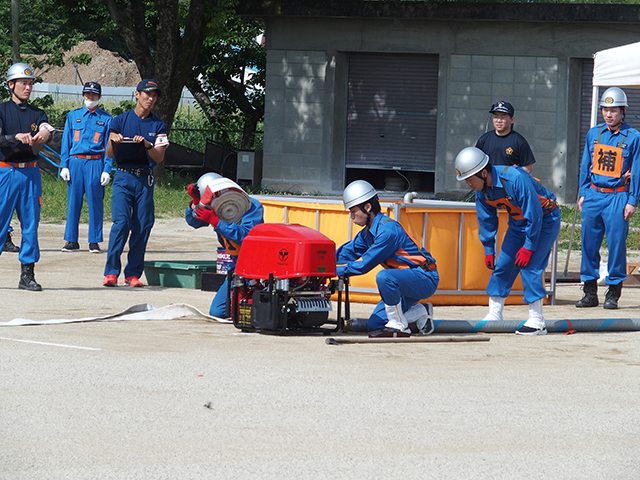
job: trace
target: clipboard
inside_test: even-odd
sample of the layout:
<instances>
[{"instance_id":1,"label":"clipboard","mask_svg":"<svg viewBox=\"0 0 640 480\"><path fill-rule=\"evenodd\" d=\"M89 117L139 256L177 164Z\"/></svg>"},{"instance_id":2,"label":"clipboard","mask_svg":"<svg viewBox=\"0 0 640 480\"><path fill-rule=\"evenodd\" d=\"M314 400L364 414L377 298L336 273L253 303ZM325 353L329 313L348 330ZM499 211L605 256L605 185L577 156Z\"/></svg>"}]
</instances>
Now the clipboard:
<instances>
[{"instance_id":1,"label":"clipboard","mask_svg":"<svg viewBox=\"0 0 640 480\"><path fill-rule=\"evenodd\" d=\"M131 139L123 139L121 143L114 144L114 159L119 166L120 164L127 165L140 165L149 166L149 160L144 146L144 142L136 142Z\"/></svg>"}]
</instances>

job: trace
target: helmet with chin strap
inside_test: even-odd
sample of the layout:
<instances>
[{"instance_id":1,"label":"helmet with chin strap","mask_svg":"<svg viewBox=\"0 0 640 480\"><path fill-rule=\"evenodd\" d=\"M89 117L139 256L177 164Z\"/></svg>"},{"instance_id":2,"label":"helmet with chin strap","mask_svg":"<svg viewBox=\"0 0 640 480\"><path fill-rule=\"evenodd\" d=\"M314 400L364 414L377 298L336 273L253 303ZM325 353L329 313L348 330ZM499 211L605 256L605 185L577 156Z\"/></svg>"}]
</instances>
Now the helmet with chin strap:
<instances>
[{"instance_id":1,"label":"helmet with chin strap","mask_svg":"<svg viewBox=\"0 0 640 480\"><path fill-rule=\"evenodd\" d=\"M7 76L7 82L13 80L25 78L30 79L35 79L35 76L30 66L24 63L15 63L8 69Z\"/></svg>"},{"instance_id":2,"label":"helmet with chin strap","mask_svg":"<svg viewBox=\"0 0 640 480\"><path fill-rule=\"evenodd\" d=\"M602 107L628 107L628 103L626 94L621 88L617 87L611 87L606 90L603 94L600 101L599 106Z\"/></svg>"},{"instance_id":3,"label":"helmet with chin strap","mask_svg":"<svg viewBox=\"0 0 640 480\"><path fill-rule=\"evenodd\" d=\"M377 195L377 191L375 189L369 182L362 180L355 180L346 187L343 193L343 201L346 209L360 205L373 198Z\"/></svg>"},{"instance_id":4,"label":"helmet with chin strap","mask_svg":"<svg viewBox=\"0 0 640 480\"><path fill-rule=\"evenodd\" d=\"M462 181L478 173L484 169L489 162L489 156L477 147L467 147L460 151L455 160L455 168L457 176L457 180Z\"/></svg>"},{"instance_id":5,"label":"helmet with chin strap","mask_svg":"<svg viewBox=\"0 0 640 480\"><path fill-rule=\"evenodd\" d=\"M198 189L201 196L205 191L206 187L210 185L215 181L221 178L223 178L222 175L218 174L214 172L209 172L204 174L198 179L197 183Z\"/></svg>"}]
</instances>

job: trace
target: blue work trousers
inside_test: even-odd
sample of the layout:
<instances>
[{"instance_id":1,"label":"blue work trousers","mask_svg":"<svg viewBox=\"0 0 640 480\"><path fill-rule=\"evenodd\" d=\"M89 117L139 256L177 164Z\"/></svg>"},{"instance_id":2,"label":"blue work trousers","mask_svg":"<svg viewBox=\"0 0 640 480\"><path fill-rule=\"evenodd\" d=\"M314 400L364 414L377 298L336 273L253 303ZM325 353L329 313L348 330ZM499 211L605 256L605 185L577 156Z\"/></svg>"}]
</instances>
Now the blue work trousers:
<instances>
[{"instance_id":1,"label":"blue work trousers","mask_svg":"<svg viewBox=\"0 0 640 480\"><path fill-rule=\"evenodd\" d=\"M376 281L382 300L375 308L367 322L367 331L382 330L388 321L384 305L396 305L402 302L402 311L405 312L421 300L431 297L437 289L439 282L439 276L436 270L424 270L420 268L407 268L403 269L382 269L376 276Z\"/></svg>"},{"instance_id":2,"label":"blue work trousers","mask_svg":"<svg viewBox=\"0 0 640 480\"><path fill-rule=\"evenodd\" d=\"M226 303L228 292L229 286L228 277L226 277L224 281L218 290L210 306L209 315L221 318L226 318Z\"/></svg>"},{"instance_id":3,"label":"blue work trousers","mask_svg":"<svg viewBox=\"0 0 640 480\"><path fill-rule=\"evenodd\" d=\"M522 268L515 266L516 253L523 247L526 237L524 232L510 227L504 237L501 249L497 257L495 267L488 284L486 291L489 296L507 297L518 274L521 273L524 295L523 299L525 303L530 304L546 296L543 275L544 271L547 266L551 250L560 230L560 214L552 212L553 217L544 218L538 242L527 266Z\"/></svg>"},{"instance_id":4,"label":"blue work trousers","mask_svg":"<svg viewBox=\"0 0 640 480\"><path fill-rule=\"evenodd\" d=\"M83 198L86 194L89 221L88 238L88 243L99 243L103 241L104 189L100 182L104 166L104 159L85 159L71 156L69 163L70 180L67 185L67 200L68 206L64 240L70 242L78 242L80 217L83 204Z\"/></svg>"},{"instance_id":5,"label":"blue work trousers","mask_svg":"<svg viewBox=\"0 0 640 480\"><path fill-rule=\"evenodd\" d=\"M113 180L111 209L113 222L110 232L106 266L103 275L119 275L121 271L121 258L125 245L129 238L129 249L127 261L124 271L125 278L133 276L140 278L144 270L144 259L147 242L155 220L153 195L154 189L151 177L147 176L138 177L126 172L117 171Z\"/></svg>"},{"instance_id":6,"label":"blue work trousers","mask_svg":"<svg viewBox=\"0 0 640 480\"><path fill-rule=\"evenodd\" d=\"M600 249L605 233L607 238L608 254L608 275L605 280L607 285L616 285L623 281L627 278L626 269L626 244L629 228L629 222L624 220L624 211L628 198L628 192L610 193L599 192L592 188L588 188L583 201L581 216L581 235L582 247L581 270L581 282L599 279Z\"/></svg>"},{"instance_id":7,"label":"blue work trousers","mask_svg":"<svg viewBox=\"0 0 640 480\"><path fill-rule=\"evenodd\" d=\"M39 166L21 168L9 167L0 167L0 245L4 245L14 211L16 211L21 227L21 246L18 258L22 264L31 264L39 261L40 253L38 239L38 230L41 208L42 186Z\"/></svg>"}]
</instances>

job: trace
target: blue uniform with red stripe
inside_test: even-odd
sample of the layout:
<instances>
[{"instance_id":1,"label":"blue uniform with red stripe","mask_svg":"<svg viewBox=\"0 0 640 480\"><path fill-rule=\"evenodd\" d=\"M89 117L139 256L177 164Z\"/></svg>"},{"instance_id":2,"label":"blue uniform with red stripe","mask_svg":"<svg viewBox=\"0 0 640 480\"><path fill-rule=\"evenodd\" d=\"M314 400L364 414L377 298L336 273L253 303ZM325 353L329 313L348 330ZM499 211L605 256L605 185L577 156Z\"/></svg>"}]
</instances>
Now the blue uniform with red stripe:
<instances>
[{"instance_id":1,"label":"blue uniform with red stripe","mask_svg":"<svg viewBox=\"0 0 640 480\"><path fill-rule=\"evenodd\" d=\"M224 247L226 252L231 256L232 264L230 268L234 268L244 239L252 228L256 225L264 223L263 215L264 211L262 204L257 200L252 197L250 208L243 216L239 224L230 223L220 220L214 230L217 234L219 243ZM229 286L226 278L217 292L211 304L209 314L221 318L225 318L226 301ZM188 206L185 212L185 219L188 224L194 228L199 228L210 225L195 217L194 211Z\"/></svg>"},{"instance_id":2,"label":"blue uniform with red stripe","mask_svg":"<svg viewBox=\"0 0 640 480\"><path fill-rule=\"evenodd\" d=\"M376 276L376 281L382 300L375 308L367 323L367 330L372 331L384 328L388 321L384 305L396 305L402 302L402 311L406 312L415 304L432 296L438 287L439 279L435 260L430 253L416 244L399 223L379 212L371 220L370 225L362 229L353 240L344 244L338 248L336 253L337 275L360 275L368 272L380 264L383 268Z\"/></svg>"},{"instance_id":3,"label":"blue uniform with red stripe","mask_svg":"<svg viewBox=\"0 0 640 480\"><path fill-rule=\"evenodd\" d=\"M0 146L0 161L6 166L0 167L0 244L4 245L12 216L15 210L21 225L21 244L19 260L23 265L39 262L40 254L38 236L42 197L42 186L40 172L37 162L37 155L30 146L16 141ZM0 104L0 135L11 135L30 132L32 136L36 135L43 124L49 124L45 111L28 104L20 105L11 100Z\"/></svg>"},{"instance_id":4,"label":"blue uniform with red stripe","mask_svg":"<svg viewBox=\"0 0 640 480\"><path fill-rule=\"evenodd\" d=\"M86 195L89 217L88 243L98 243L103 242L104 188L100 183L102 172L111 173L113 159L105 155L109 137L109 128L112 119L111 115L98 107L92 112L84 106L68 113L61 143L61 168L68 168L70 173L70 180L67 184L67 216L64 240L70 242L78 242L79 233L78 229L84 196Z\"/></svg>"},{"instance_id":5,"label":"blue uniform with red stripe","mask_svg":"<svg viewBox=\"0 0 640 480\"><path fill-rule=\"evenodd\" d=\"M145 152L141 154L141 164L119 163L117 149L115 159L118 163L119 170L115 172L112 188L112 199L111 206L113 223L110 232L107 258L104 275L119 275L121 270L121 256L128 239L129 241L129 251L124 272L125 277L140 277L144 270L144 257L149 236L155 220L153 193L154 185L152 169L157 163ZM113 118L109 131L119 133L125 137L132 138L139 135L155 146L168 145L166 124L152 113L142 120L133 109Z\"/></svg>"},{"instance_id":6,"label":"blue uniform with red stripe","mask_svg":"<svg viewBox=\"0 0 640 480\"><path fill-rule=\"evenodd\" d=\"M600 249L606 231L608 250L608 274L606 284L615 286L626 279L626 241L630 222L624 220L624 209L627 204L637 207L640 191L640 133L625 122L616 132L611 132L605 123L591 128L587 134L580 172L580 195L583 199L581 215L582 226L581 231L582 247L581 270L581 281L585 282L599 279ZM598 148L596 163L594 165L594 151ZM603 146L615 147L615 149L601 148Z\"/></svg>"},{"instance_id":7,"label":"blue uniform with red stripe","mask_svg":"<svg viewBox=\"0 0 640 480\"><path fill-rule=\"evenodd\" d=\"M516 277L520 272L523 286L525 303L530 304L546 296L543 278L543 273L548 263L550 253L559 233L561 217L554 195L529 174L520 167L491 166L492 186L476 193L476 209L479 227L479 237L484 247L485 255L494 255L499 222L497 209L505 209L509 212L508 229L503 239L500 252L495 263L495 267L488 284L486 291L489 296L508 297ZM528 265L521 268L515 265L516 254L522 247L533 252Z\"/></svg>"}]
</instances>

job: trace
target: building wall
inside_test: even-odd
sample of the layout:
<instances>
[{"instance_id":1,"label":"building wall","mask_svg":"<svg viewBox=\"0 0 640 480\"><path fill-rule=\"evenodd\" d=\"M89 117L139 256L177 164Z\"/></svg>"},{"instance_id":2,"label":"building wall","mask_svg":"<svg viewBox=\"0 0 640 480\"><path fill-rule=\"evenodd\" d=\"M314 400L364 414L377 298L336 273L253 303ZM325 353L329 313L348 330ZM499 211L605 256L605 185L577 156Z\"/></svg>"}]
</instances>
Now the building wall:
<instances>
[{"instance_id":1,"label":"building wall","mask_svg":"<svg viewBox=\"0 0 640 480\"><path fill-rule=\"evenodd\" d=\"M527 138L536 157L534 172L565 204L575 201L580 156L579 137L580 62L597 51L637 41L634 25L618 24L613 27L590 23L566 23L420 20L406 19L348 19L273 17L268 19L266 33L268 57L267 68L263 185L289 191L338 195L344 186L344 148L346 129L346 95L349 52L385 52L439 54L438 114L435 197L463 195L469 188L455 180L453 161L462 148L474 144L479 136L491 127L488 109L493 102L506 99L515 106L515 129Z\"/></svg>"},{"instance_id":2,"label":"building wall","mask_svg":"<svg viewBox=\"0 0 640 480\"><path fill-rule=\"evenodd\" d=\"M453 162L458 151L467 146L474 145L480 135L493 128L489 111L491 105L499 100L509 101L516 108L514 129L535 144L534 154L536 158L535 171L541 173L551 171L557 152L557 131L565 127L558 125L557 112L559 61L554 57L499 56L482 55L450 55L446 124L446 163ZM455 189L457 182L451 174L435 180L440 190ZM563 174L555 184L565 185Z\"/></svg>"},{"instance_id":3,"label":"building wall","mask_svg":"<svg viewBox=\"0 0 640 480\"><path fill-rule=\"evenodd\" d=\"M321 161L325 155L323 139L327 138L324 131L326 102L325 94L327 65L325 51L278 50L267 50L267 66L266 89L269 93L266 99L265 116L264 151L266 155L263 165L263 184L279 190L295 190L301 192L316 193L327 191L322 178L327 179L329 174L326 162Z\"/></svg>"}]
</instances>

